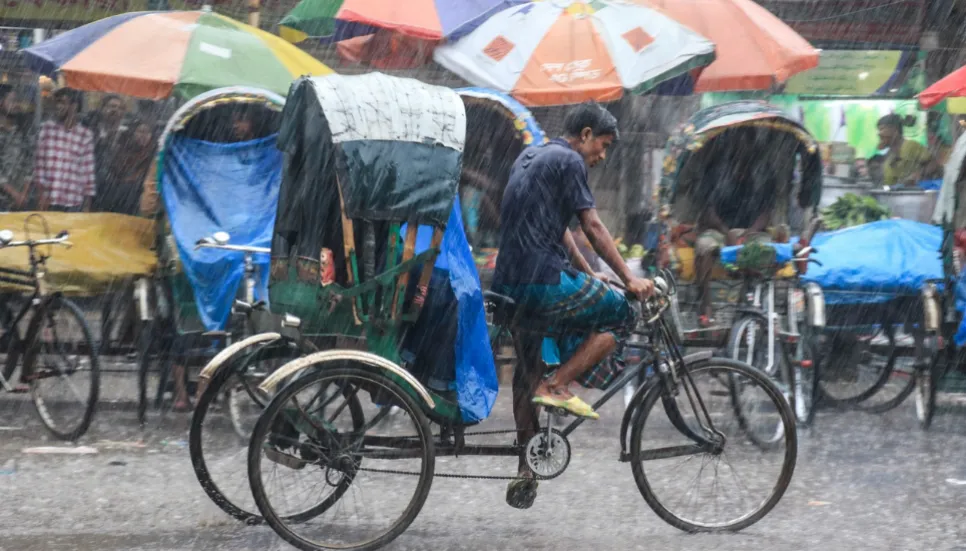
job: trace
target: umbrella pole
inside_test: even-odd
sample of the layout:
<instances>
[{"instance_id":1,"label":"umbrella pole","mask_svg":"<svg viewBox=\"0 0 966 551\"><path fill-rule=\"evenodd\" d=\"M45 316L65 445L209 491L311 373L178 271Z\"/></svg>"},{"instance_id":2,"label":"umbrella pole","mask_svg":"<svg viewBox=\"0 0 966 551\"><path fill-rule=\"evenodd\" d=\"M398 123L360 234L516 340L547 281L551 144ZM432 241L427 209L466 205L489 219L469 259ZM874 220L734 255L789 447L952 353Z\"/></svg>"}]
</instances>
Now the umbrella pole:
<instances>
[{"instance_id":1,"label":"umbrella pole","mask_svg":"<svg viewBox=\"0 0 966 551\"><path fill-rule=\"evenodd\" d=\"M260 22L260 0L248 0L249 21L249 25L256 28L259 28Z\"/></svg>"}]
</instances>

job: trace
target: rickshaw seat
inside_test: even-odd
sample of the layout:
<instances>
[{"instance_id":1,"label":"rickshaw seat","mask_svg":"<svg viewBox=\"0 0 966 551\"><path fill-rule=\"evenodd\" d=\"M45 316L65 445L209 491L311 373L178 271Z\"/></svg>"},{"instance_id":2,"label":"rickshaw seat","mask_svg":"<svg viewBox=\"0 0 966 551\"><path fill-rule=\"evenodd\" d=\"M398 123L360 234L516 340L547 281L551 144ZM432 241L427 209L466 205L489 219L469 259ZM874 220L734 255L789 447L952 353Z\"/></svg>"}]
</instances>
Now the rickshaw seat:
<instances>
[{"instance_id":1,"label":"rickshaw seat","mask_svg":"<svg viewBox=\"0 0 966 551\"><path fill-rule=\"evenodd\" d=\"M497 325L508 325L515 313L516 303L512 298L490 291L484 291L483 295L487 310L493 315L493 323Z\"/></svg>"}]
</instances>

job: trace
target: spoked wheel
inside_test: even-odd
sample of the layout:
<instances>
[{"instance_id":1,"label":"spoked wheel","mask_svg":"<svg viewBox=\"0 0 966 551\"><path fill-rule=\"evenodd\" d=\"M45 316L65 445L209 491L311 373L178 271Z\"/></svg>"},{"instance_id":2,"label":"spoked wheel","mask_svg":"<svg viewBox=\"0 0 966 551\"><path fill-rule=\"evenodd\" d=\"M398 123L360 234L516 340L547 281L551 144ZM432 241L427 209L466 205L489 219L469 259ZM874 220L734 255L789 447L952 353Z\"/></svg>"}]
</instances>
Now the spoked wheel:
<instances>
[{"instance_id":1,"label":"spoked wheel","mask_svg":"<svg viewBox=\"0 0 966 551\"><path fill-rule=\"evenodd\" d=\"M733 327L729 341L728 356L737 361L745 364L768 376L775 381L786 402L792 402L792 386L786 379L786 370L781 368L781 355L776 342L772 366L769 367L768 353L769 343L765 318L758 316L748 316L741 319ZM743 397L744 390L739 379L729 379L729 389L735 414L746 423L760 423L747 435L762 448L769 448L782 442L785 437L783 423L775 422L770 430L759 422L764 418L754 409L765 405L759 399L747 400Z\"/></svg>"},{"instance_id":2,"label":"spoked wheel","mask_svg":"<svg viewBox=\"0 0 966 551\"><path fill-rule=\"evenodd\" d=\"M20 361L23 350L23 344L18 327L12 327L17 308L8 304L9 297L2 297L0 304L0 327L4 331L0 337L0 353L5 355L0 366L4 378L10 385L15 385L17 381L13 379Z\"/></svg>"},{"instance_id":3,"label":"spoked wheel","mask_svg":"<svg viewBox=\"0 0 966 551\"><path fill-rule=\"evenodd\" d=\"M259 416L271 399L257 388L265 377L284 362L298 357L298 349L281 346L270 346L241 351L217 371L199 398L193 414L189 438L189 449L195 473L203 489L213 502L232 517L249 524L258 524L263 521L252 498L247 476L247 454L249 439ZM356 400L349 402L349 412L353 417L353 426L363 424L361 407Z\"/></svg>"},{"instance_id":4,"label":"spoked wheel","mask_svg":"<svg viewBox=\"0 0 966 551\"><path fill-rule=\"evenodd\" d=\"M794 354L792 361L794 382L793 387L794 396L793 405L796 421L805 426L810 426L814 419L819 393L819 381L821 377L821 363L820 348L818 344L820 336L802 320L801 327L801 335L794 347Z\"/></svg>"},{"instance_id":5,"label":"spoked wheel","mask_svg":"<svg viewBox=\"0 0 966 551\"><path fill-rule=\"evenodd\" d=\"M81 311L73 302L61 297L54 297L37 310L28 330L24 366L24 373L30 384L31 394L39 416L50 432L60 439L71 441L76 440L86 432L94 416L99 394L99 366L98 357L89 327Z\"/></svg>"},{"instance_id":6,"label":"spoked wheel","mask_svg":"<svg viewBox=\"0 0 966 551\"><path fill-rule=\"evenodd\" d=\"M829 339L830 346L823 356L827 358L819 383L823 402L836 407L850 407L869 399L887 384L893 372L896 358L896 339L893 331L880 331L869 334L857 335L841 333Z\"/></svg>"},{"instance_id":7,"label":"spoked wheel","mask_svg":"<svg viewBox=\"0 0 966 551\"><path fill-rule=\"evenodd\" d=\"M413 397L386 374L366 369L347 362L331 366L320 366L291 382L275 396L257 423L249 446L248 471L253 497L263 517L280 536L294 546L307 551L323 549L370 550L382 547L397 537L412 523L428 496L434 472L435 450L428 420ZM363 403L365 418L375 419L379 405L395 404L400 410L390 423L367 422L363 427L354 427L346 406L355 398Z\"/></svg>"},{"instance_id":8,"label":"spoked wheel","mask_svg":"<svg viewBox=\"0 0 966 551\"><path fill-rule=\"evenodd\" d=\"M904 357L900 356L899 349L894 349L888 361L893 365L890 377L886 384L871 397L856 406L863 411L876 414L890 411L900 405L916 390L916 372L921 369L926 369L929 365L921 366L915 358Z\"/></svg>"},{"instance_id":9,"label":"spoked wheel","mask_svg":"<svg viewBox=\"0 0 966 551\"><path fill-rule=\"evenodd\" d=\"M742 363L720 358L697 361L686 367L690 377L682 377L681 386L675 397L664 396L664 389L659 385L652 388L635 414L630 440L632 468L636 482L645 500L660 518L677 528L689 532L737 531L752 525L763 517L779 502L791 480L797 459L797 442L793 414L781 393L766 376ZM729 381L736 381L744 390L747 399L755 398L765 405L758 410L767 418L752 422L737 415L729 399ZM756 430L763 430L771 436L777 423L782 426L782 440L763 450L749 434ZM710 441L713 445L701 445L689 432ZM707 413L703 412L695 397L699 396ZM661 402L664 408L654 408Z\"/></svg>"}]
</instances>

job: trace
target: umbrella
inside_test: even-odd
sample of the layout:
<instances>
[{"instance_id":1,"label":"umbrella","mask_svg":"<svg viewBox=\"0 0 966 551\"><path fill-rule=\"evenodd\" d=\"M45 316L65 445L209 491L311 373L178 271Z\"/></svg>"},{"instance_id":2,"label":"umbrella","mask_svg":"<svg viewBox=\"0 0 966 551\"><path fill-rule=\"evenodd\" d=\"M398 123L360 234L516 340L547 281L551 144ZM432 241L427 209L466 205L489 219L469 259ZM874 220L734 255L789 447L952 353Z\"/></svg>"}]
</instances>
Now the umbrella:
<instances>
[{"instance_id":1,"label":"umbrella","mask_svg":"<svg viewBox=\"0 0 966 551\"><path fill-rule=\"evenodd\" d=\"M302 0L280 21L280 35L287 40L298 43L312 36L332 40L340 40L373 33L377 29L390 30L411 38L432 41L456 38L470 31L493 14L509 6L521 3L525 0Z\"/></svg>"},{"instance_id":2,"label":"umbrella","mask_svg":"<svg viewBox=\"0 0 966 551\"><path fill-rule=\"evenodd\" d=\"M919 100L920 106L924 109L928 109L937 105L947 98L955 98L966 97L966 67L961 67L928 87L919 94Z\"/></svg>"},{"instance_id":3,"label":"umbrella","mask_svg":"<svg viewBox=\"0 0 966 551\"><path fill-rule=\"evenodd\" d=\"M705 92L747 90L767 90L795 74L817 67L820 52L781 20L752 0L634 0L642 5L651 5L662 9L675 20L712 40L716 46L716 61L704 69L695 86L695 92Z\"/></svg>"},{"instance_id":4,"label":"umbrella","mask_svg":"<svg viewBox=\"0 0 966 551\"><path fill-rule=\"evenodd\" d=\"M303 75L325 75L333 71L301 50L276 36L204 9L199 11L134 12L109 17L72 30L25 50L27 65L42 74L61 73L68 86L79 90L109 92L150 99L163 99L173 95L188 99L208 90L226 86L242 85L262 88L285 95L293 79Z\"/></svg>"},{"instance_id":5,"label":"umbrella","mask_svg":"<svg viewBox=\"0 0 966 551\"><path fill-rule=\"evenodd\" d=\"M586 100L610 101L618 99L626 89L640 94L651 90L664 81L687 74L714 61L715 48L712 42L681 25L659 10L625 1L577 0L556 0L529 3L509 8L497 13L465 37L437 48L433 57L438 63L473 84L507 92L527 106L540 106L576 103Z\"/></svg>"}]
</instances>

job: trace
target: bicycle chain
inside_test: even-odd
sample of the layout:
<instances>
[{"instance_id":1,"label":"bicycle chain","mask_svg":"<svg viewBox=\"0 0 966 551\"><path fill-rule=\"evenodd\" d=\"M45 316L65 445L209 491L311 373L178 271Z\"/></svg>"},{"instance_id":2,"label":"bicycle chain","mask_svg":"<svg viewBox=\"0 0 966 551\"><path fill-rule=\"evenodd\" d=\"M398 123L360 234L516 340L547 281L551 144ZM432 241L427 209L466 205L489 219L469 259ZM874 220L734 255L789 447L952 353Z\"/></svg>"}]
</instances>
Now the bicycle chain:
<instances>
[{"instance_id":1,"label":"bicycle chain","mask_svg":"<svg viewBox=\"0 0 966 551\"><path fill-rule=\"evenodd\" d=\"M505 480L509 481L526 480L526 477L512 476L486 475L458 474L451 473L435 473L433 477L472 480ZM420 476L421 473L409 471L405 471L390 469L378 469L358 467L357 471L373 472L384 474L391 474L411 476ZM503 430L482 431L478 432L465 433L463 437L486 435L516 433L518 429L507 429ZM419 438L415 436L399 437L401 438ZM440 435L433 435L438 438ZM539 480L543 477L537 477Z\"/></svg>"}]
</instances>

